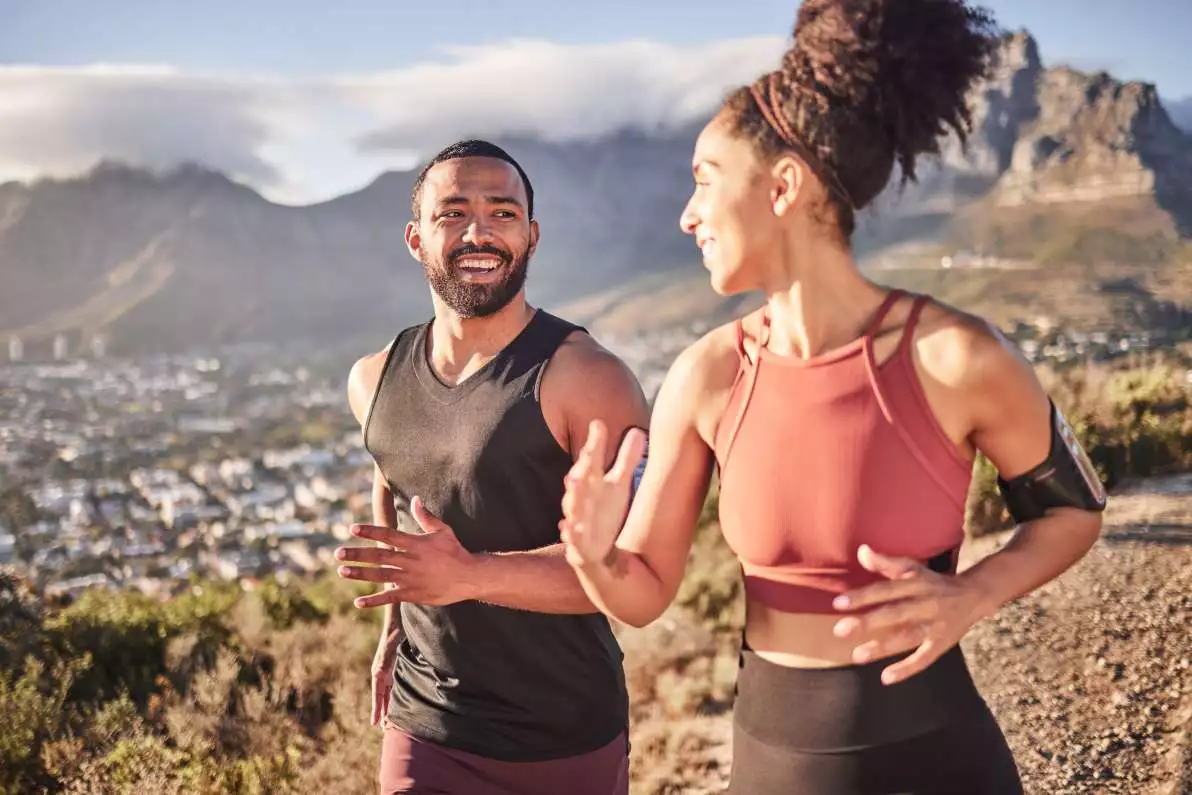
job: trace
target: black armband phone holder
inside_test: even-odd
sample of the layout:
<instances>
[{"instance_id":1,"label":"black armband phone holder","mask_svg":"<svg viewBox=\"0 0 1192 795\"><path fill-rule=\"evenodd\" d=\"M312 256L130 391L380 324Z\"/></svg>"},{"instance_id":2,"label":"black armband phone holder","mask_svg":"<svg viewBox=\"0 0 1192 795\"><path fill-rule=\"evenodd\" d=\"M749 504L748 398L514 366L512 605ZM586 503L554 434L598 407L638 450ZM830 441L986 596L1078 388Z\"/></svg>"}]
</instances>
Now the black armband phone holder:
<instances>
[{"instance_id":1,"label":"black armband phone holder","mask_svg":"<svg viewBox=\"0 0 1192 795\"><path fill-rule=\"evenodd\" d=\"M1040 518L1052 507L1070 507L1090 511L1103 511L1107 501L1105 489L1095 469L1066 420L1055 404L1051 401L1052 433L1050 451L1046 459L1031 470L1008 481L999 476L997 483L1009 512L1016 522L1020 523Z\"/></svg>"}]
</instances>

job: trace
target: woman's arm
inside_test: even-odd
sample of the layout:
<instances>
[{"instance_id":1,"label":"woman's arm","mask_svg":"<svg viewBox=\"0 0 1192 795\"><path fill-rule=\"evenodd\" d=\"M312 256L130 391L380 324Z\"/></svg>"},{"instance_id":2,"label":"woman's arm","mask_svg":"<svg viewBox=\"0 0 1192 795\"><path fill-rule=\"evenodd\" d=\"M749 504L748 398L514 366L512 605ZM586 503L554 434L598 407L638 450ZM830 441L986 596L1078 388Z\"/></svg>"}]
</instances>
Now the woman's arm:
<instances>
[{"instance_id":1,"label":"woman's arm","mask_svg":"<svg viewBox=\"0 0 1192 795\"><path fill-rule=\"evenodd\" d=\"M973 442L1007 481L1028 471L1050 456L1053 436L1051 403L1031 367L1001 335L993 332L993 338L978 354L978 376L971 390L974 422ZM1062 574L1086 554L1099 536L1103 520L1100 512L1073 507L1057 507L1046 511L1042 516L1021 523L1010 543L963 573L960 580L980 594L980 617L991 615L1003 605L1030 592Z\"/></svg>"},{"instance_id":2,"label":"woman's arm","mask_svg":"<svg viewBox=\"0 0 1192 795\"><path fill-rule=\"evenodd\" d=\"M648 463L622 529L632 473L641 456L641 439L627 436L612 469L605 471L607 433L599 421L594 422L583 451L569 475L560 530L567 556L589 598L604 614L639 628L658 618L674 598L682 580L692 539L709 487L713 456L696 427L700 406L707 393L701 358L709 348L704 339L676 358L660 390L651 416Z\"/></svg>"}]
</instances>

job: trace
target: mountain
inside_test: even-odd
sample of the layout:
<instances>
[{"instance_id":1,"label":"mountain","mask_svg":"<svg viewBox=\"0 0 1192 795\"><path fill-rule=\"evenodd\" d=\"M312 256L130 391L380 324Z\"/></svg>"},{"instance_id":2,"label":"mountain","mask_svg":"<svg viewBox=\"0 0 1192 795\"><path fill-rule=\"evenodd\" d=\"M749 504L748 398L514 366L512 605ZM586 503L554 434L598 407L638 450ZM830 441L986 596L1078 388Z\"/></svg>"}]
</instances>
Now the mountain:
<instances>
[{"instance_id":1,"label":"mountain","mask_svg":"<svg viewBox=\"0 0 1192 795\"><path fill-rule=\"evenodd\" d=\"M54 335L68 332L73 346L98 333L109 338L109 350L171 350L198 344L281 339L322 340L388 334L431 311L421 266L408 255L403 238L415 172L389 172L356 193L308 207L280 206L214 172L192 165L159 174L106 161L77 179L0 186L0 337L20 336L28 349L47 350ZM688 161L698 128L667 138L628 133L570 146L520 138L502 142L533 176L543 236L531 269L534 300L554 303L654 269L672 267L690 258L693 246L677 225L690 179Z\"/></svg>"},{"instance_id":2,"label":"mountain","mask_svg":"<svg viewBox=\"0 0 1192 795\"><path fill-rule=\"evenodd\" d=\"M320 342L368 336L379 340L430 312L421 268L407 253L402 239L415 172L386 172L360 191L305 208L280 206L218 173L193 164L158 173L107 162L74 179L0 185L0 339L19 335L29 350L46 350L55 334L68 333L74 346L96 333L109 339L108 350L175 350L193 345L279 339ZM971 252L1060 266L1083 262L1149 264L1164 262L1192 228L1192 137L1177 128L1152 86L1043 64L1035 39L1021 31L1005 38L996 72L972 93L974 131L965 150L949 137L937 162L922 165L919 184L890 190L862 217L854 243L865 267L935 268L943 255ZM604 295L586 306L610 306L632 295L642 316L674 317L661 304L669 274L681 266L692 279L704 279L693 243L678 229L678 218L690 192L689 160L701 123L680 130L652 133L625 131L586 142L553 143L528 137L497 140L525 165L534 182L543 240L531 267L531 299L549 306Z\"/></svg>"},{"instance_id":3,"label":"mountain","mask_svg":"<svg viewBox=\"0 0 1192 795\"><path fill-rule=\"evenodd\" d=\"M1192 134L1192 96L1190 96L1167 104L1167 108L1172 120L1179 128L1188 133Z\"/></svg>"},{"instance_id":4,"label":"mountain","mask_svg":"<svg viewBox=\"0 0 1192 795\"><path fill-rule=\"evenodd\" d=\"M402 275L400 228L361 206L341 213L335 203L299 209L278 206L217 173L189 165L161 175L104 162L86 176L74 180L41 182L22 190L0 192L0 269L6 288L0 298L0 327L16 330L31 344L60 332L106 333L118 347L169 350L207 342L276 337L300 326L312 334L341 334L352 328L352 313L362 310L361 296L371 293L407 305L418 282Z\"/></svg>"},{"instance_id":5,"label":"mountain","mask_svg":"<svg viewBox=\"0 0 1192 795\"><path fill-rule=\"evenodd\" d=\"M1089 255L1072 236L1083 238L1099 230L1121 238L1105 254L1111 259L1137 260L1137 248L1124 240L1143 240L1159 258L1192 232L1192 136L1177 128L1164 108L1153 85L1138 82L1120 83L1104 72L1086 74L1062 65L1044 68L1035 39L1021 31L1005 38L993 77L974 88L970 101L975 131L963 152L954 136L944 142L942 156L903 197L887 196L879 204L886 217L917 218L925 233L915 237L908 256L924 251L930 256L966 249L1013 258L1064 260L1072 247L1079 258ZM885 250L882 257L900 253Z\"/></svg>"}]
</instances>

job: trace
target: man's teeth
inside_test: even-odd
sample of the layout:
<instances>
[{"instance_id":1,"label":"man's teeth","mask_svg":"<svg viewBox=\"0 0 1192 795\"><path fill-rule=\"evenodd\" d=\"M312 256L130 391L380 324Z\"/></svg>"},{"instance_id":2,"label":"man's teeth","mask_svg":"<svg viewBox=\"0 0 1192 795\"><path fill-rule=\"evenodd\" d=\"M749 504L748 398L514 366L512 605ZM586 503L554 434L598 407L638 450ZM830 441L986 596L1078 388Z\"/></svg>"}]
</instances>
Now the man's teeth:
<instances>
[{"instance_id":1,"label":"man's teeth","mask_svg":"<svg viewBox=\"0 0 1192 795\"><path fill-rule=\"evenodd\" d=\"M480 270L487 271L494 270L499 266L499 262L490 258L477 259L471 258L463 258L459 263L461 267L470 270Z\"/></svg>"}]
</instances>

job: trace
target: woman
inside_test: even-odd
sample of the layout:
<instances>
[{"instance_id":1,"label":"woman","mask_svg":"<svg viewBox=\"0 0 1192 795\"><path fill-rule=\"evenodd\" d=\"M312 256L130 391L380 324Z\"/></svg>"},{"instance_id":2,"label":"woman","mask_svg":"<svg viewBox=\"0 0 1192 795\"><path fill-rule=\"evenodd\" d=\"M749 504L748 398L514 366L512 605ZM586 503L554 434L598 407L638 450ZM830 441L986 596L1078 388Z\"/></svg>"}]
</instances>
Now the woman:
<instances>
[{"instance_id":1,"label":"woman","mask_svg":"<svg viewBox=\"0 0 1192 795\"><path fill-rule=\"evenodd\" d=\"M611 471L603 472L606 431L594 423L587 448L569 475L560 528L567 555L592 601L607 615L640 627L657 618L676 595L713 468L719 469L721 531L741 561L748 607L736 705L731 793L825 795L843 793L1019 793L1022 785L1005 739L971 679L958 643L973 624L1064 571L1086 553L1098 535L1105 495L1029 364L988 323L926 298L884 289L862 277L848 250L855 214L883 190L897 161L906 179L949 127L963 138L969 123L965 94L985 70L997 41L991 17L959 0L804 0L781 69L731 96L698 138L693 165L696 187L680 223L698 242L714 288L724 295L760 289L768 300L759 311L706 335L678 357L657 397L650 433L650 461L626 517L633 471L646 441L639 430L627 434ZM1005 548L959 575L955 567L975 452L982 451L1002 473L1001 487L1021 530Z\"/></svg>"}]
</instances>

